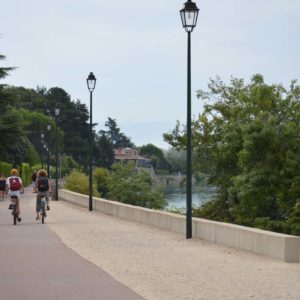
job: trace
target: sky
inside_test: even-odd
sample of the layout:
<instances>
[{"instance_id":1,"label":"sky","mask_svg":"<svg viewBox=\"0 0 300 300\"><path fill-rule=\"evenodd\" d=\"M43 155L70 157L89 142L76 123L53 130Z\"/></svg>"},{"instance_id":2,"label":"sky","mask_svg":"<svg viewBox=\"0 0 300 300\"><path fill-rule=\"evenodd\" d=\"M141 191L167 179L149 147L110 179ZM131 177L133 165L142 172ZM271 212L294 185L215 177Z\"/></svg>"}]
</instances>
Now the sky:
<instances>
[{"instance_id":1,"label":"sky","mask_svg":"<svg viewBox=\"0 0 300 300\"><path fill-rule=\"evenodd\" d=\"M179 12L185 1L170 0L26 0L0 0L0 54L6 55L6 61L0 62L2 66L13 66L18 68L1 83L35 89L38 86L63 88L74 101L78 99L89 107L89 92L86 85L86 79L89 73L93 72L97 79L96 87L93 93L93 121L98 123L98 129L104 129L104 124L108 117L114 118L123 132L138 146L152 143L161 148L168 149L168 144L163 141L162 133L171 131L175 126L177 120L184 124L186 119L187 35L182 27ZM206 90L210 79L219 76L227 83L231 76L243 78L248 82L253 74L259 73L263 75L267 83L281 83L288 87L291 80L300 78L300 0L200 0L195 2L200 10L197 25L192 35L192 115L196 116L201 112L203 105L196 97L196 90L201 89Z\"/></svg>"}]
</instances>

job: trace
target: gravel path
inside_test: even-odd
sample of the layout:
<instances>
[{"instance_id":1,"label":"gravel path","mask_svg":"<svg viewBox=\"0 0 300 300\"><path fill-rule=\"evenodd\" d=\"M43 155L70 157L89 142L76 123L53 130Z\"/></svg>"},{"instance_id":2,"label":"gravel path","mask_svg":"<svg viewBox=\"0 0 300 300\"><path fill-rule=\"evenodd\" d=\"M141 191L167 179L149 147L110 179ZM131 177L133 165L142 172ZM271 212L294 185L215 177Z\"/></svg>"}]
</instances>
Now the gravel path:
<instances>
[{"instance_id":1,"label":"gravel path","mask_svg":"<svg viewBox=\"0 0 300 300\"><path fill-rule=\"evenodd\" d=\"M186 240L184 236L141 224L124 220L97 212L90 212L86 209L61 201L52 201L51 206L51 211L47 220L47 224L61 239L65 245L96 265L100 267L119 281L147 299L163 300L172 299L279 299L300 299L300 264L285 263L262 256L217 245L200 240Z\"/></svg>"}]
</instances>

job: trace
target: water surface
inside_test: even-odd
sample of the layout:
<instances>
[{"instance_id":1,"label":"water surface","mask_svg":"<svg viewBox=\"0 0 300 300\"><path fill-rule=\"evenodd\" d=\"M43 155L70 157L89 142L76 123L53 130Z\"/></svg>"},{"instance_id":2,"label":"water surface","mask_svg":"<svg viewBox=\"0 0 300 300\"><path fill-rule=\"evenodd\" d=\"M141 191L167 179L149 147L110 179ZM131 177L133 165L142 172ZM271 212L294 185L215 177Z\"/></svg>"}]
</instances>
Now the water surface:
<instances>
[{"instance_id":1,"label":"water surface","mask_svg":"<svg viewBox=\"0 0 300 300\"><path fill-rule=\"evenodd\" d=\"M186 185L181 186L179 185L170 184L165 186L164 190L165 196L165 200L167 203L165 209L173 208L180 209L186 209ZM194 184L192 194L192 206L199 206L209 200L214 196L216 192L216 188L213 186L205 184Z\"/></svg>"}]
</instances>

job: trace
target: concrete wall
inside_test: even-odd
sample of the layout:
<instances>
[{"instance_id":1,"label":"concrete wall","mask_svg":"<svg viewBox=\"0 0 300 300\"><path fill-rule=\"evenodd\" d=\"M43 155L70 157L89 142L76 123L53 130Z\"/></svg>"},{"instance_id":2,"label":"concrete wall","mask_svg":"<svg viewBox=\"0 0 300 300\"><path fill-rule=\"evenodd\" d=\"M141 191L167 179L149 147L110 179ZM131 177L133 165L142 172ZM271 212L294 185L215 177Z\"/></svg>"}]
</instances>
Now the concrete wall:
<instances>
[{"instance_id":1,"label":"concrete wall","mask_svg":"<svg viewBox=\"0 0 300 300\"><path fill-rule=\"evenodd\" d=\"M286 262L300 262L300 237L293 236L240 226L226 223L218 222L197 218L193 218L193 237L234 248L244 250L263 255ZM103 213L157 227L185 235L186 229L186 220L184 216L166 212L153 210L98 198L93 197L93 208ZM88 196L65 190L59 190L59 199L63 200L88 208Z\"/></svg>"}]
</instances>

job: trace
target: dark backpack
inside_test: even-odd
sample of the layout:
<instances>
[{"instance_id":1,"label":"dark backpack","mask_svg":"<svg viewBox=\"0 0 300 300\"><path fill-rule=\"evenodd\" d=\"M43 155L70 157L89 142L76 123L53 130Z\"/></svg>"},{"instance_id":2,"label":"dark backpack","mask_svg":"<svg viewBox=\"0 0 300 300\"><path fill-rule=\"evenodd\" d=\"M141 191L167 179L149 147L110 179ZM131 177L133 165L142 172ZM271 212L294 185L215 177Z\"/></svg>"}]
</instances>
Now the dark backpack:
<instances>
[{"instance_id":1,"label":"dark backpack","mask_svg":"<svg viewBox=\"0 0 300 300\"><path fill-rule=\"evenodd\" d=\"M38 191L44 192L49 190L49 185L48 178L44 177L40 177L38 180Z\"/></svg>"},{"instance_id":2,"label":"dark backpack","mask_svg":"<svg viewBox=\"0 0 300 300\"><path fill-rule=\"evenodd\" d=\"M9 189L12 191L17 191L21 189L21 183L19 178L17 177L11 177L9 180Z\"/></svg>"}]
</instances>

